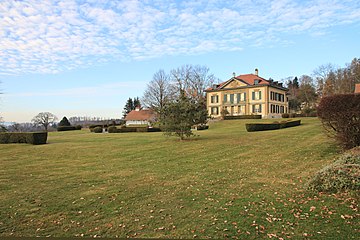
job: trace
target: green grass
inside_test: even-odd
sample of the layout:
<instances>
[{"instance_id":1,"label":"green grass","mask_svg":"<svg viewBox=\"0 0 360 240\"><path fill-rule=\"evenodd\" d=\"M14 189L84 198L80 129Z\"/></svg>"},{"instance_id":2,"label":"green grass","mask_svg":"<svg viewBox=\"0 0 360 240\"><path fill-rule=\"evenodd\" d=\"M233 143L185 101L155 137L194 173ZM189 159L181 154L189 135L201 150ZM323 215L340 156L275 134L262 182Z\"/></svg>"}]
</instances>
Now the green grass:
<instances>
[{"instance_id":1,"label":"green grass","mask_svg":"<svg viewBox=\"0 0 360 240\"><path fill-rule=\"evenodd\" d=\"M87 130L49 133L48 144L36 146L23 144L0 145L0 236L46 236L61 237L81 236L88 237L99 236L103 237L210 238L302 238L307 236L316 239L335 237L343 239L356 238L360 236L358 220L357 200L346 194L340 195L315 194L306 191L304 186L308 178L322 167L332 162L339 152L333 141L325 136L318 119L302 119L302 126L280 130L248 133L245 128L246 122L260 122L265 120L235 120L212 123L209 130L198 132L200 137L185 141L165 137L162 133L135 133L101 134L91 133Z\"/></svg>"}]
</instances>

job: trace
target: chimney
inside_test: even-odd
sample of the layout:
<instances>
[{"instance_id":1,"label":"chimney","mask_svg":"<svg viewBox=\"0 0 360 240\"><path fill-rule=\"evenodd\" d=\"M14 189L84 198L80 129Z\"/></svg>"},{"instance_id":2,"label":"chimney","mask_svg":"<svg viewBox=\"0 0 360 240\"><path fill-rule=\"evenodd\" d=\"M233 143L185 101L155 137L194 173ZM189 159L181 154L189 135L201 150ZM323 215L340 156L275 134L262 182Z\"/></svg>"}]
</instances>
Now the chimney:
<instances>
[{"instance_id":1,"label":"chimney","mask_svg":"<svg viewBox=\"0 0 360 240\"><path fill-rule=\"evenodd\" d=\"M255 75L258 76L258 69L256 67L255 71Z\"/></svg>"},{"instance_id":2,"label":"chimney","mask_svg":"<svg viewBox=\"0 0 360 240\"><path fill-rule=\"evenodd\" d=\"M135 111L140 111L140 106L136 106L135 109Z\"/></svg>"},{"instance_id":3,"label":"chimney","mask_svg":"<svg viewBox=\"0 0 360 240\"><path fill-rule=\"evenodd\" d=\"M234 71L233 73L233 77L235 78L236 77L236 73Z\"/></svg>"}]
</instances>

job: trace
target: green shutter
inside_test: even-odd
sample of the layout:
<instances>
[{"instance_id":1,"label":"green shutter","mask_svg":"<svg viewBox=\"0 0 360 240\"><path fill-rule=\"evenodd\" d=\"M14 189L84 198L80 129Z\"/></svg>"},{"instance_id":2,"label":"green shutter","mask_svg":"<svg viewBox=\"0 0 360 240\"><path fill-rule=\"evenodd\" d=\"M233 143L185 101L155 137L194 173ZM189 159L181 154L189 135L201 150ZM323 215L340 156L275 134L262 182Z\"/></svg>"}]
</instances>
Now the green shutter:
<instances>
[{"instance_id":1,"label":"green shutter","mask_svg":"<svg viewBox=\"0 0 360 240\"><path fill-rule=\"evenodd\" d=\"M240 101L240 96L241 96L239 92L237 95L237 103L241 102Z\"/></svg>"},{"instance_id":2,"label":"green shutter","mask_svg":"<svg viewBox=\"0 0 360 240\"><path fill-rule=\"evenodd\" d=\"M262 113L262 104L260 104L259 107L259 112Z\"/></svg>"},{"instance_id":3,"label":"green shutter","mask_svg":"<svg viewBox=\"0 0 360 240\"><path fill-rule=\"evenodd\" d=\"M261 100L262 96L261 98L261 93L263 92L259 91L259 100Z\"/></svg>"},{"instance_id":4,"label":"green shutter","mask_svg":"<svg viewBox=\"0 0 360 240\"><path fill-rule=\"evenodd\" d=\"M246 101L246 93L244 93L244 99L242 100Z\"/></svg>"},{"instance_id":5,"label":"green shutter","mask_svg":"<svg viewBox=\"0 0 360 240\"><path fill-rule=\"evenodd\" d=\"M252 105L252 113L255 113L255 105Z\"/></svg>"},{"instance_id":6,"label":"green shutter","mask_svg":"<svg viewBox=\"0 0 360 240\"><path fill-rule=\"evenodd\" d=\"M228 102L227 101L227 94L225 94L224 97L224 103Z\"/></svg>"},{"instance_id":7,"label":"green shutter","mask_svg":"<svg viewBox=\"0 0 360 240\"><path fill-rule=\"evenodd\" d=\"M255 100L255 92L252 92L252 100Z\"/></svg>"}]
</instances>

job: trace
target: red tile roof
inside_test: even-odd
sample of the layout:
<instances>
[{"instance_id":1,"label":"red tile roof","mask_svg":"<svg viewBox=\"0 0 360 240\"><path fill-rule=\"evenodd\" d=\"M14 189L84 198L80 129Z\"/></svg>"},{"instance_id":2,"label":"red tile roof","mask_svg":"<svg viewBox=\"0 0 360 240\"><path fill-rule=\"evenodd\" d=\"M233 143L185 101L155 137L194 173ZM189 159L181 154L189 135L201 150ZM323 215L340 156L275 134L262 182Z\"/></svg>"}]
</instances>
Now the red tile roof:
<instances>
[{"instance_id":1,"label":"red tile roof","mask_svg":"<svg viewBox=\"0 0 360 240\"><path fill-rule=\"evenodd\" d=\"M236 79L241 81L249 85L255 85L255 80L259 80L257 84L266 85L270 85L270 81L258 76L259 75L251 74L244 74L236 77L235 78ZM234 78L231 78L231 79L216 85L216 88L210 87L205 90L209 90L209 91L221 88L225 85L233 80Z\"/></svg>"},{"instance_id":2,"label":"red tile roof","mask_svg":"<svg viewBox=\"0 0 360 240\"><path fill-rule=\"evenodd\" d=\"M360 93L360 82L359 84L355 84L355 93Z\"/></svg>"},{"instance_id":3,"label":"red tile roof","mask_svg":"<svg viewBox=\"0 0 360 240\"><path fill-rule=\"evenodd\" d=\"M143 109L145 110L133 110L129 113L127 115L125 119L125 120L142 121L153 120L155 118L155 114L152 110L148 109Z\"/></svg>"},{"instance_id":4,"label":"red tile roof","mask_svg":"<svg viewBox=\"0 0 360 240\"><path fill-rule=\"evenodd\" d=\"M243 74L245 75L240 75L236 77L235 78L239 80L241 80L250 85L254 85L255 81L255 80L259 80L258 84L261 84L270 85L270 82L267 80L263 78L253 74Z\"/></svg>"}]
</instances>

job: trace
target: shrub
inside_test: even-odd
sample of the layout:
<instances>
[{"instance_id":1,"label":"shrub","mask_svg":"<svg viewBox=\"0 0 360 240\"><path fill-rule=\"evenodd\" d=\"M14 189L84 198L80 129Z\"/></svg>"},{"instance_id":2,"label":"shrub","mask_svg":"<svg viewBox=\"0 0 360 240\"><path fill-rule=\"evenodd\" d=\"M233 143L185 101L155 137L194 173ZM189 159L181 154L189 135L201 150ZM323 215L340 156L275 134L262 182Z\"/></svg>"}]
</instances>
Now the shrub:
<instances>
[{"instance_id":1,"label":"shrub","mask_svg":"<svg viewBox=\"0 0 360 240\"><path fill-rule=\"evenodd\" d=\"M317 111L318 116L321 120L324 127L338 142L344 149L349 149L360 145L360 94L341 94L321 98Z\"/></svg>"},{"instance_id":2,"label":"shrub","mask_svg":"<svg viewBox=\"0 0 360 240\"><path fill-rule=\"evenodd\" d=\"M82 126L81 125L77 125L75 126L76 130L81 130L82 128Z\"/></svg>"},{"instance_id":3,"label":"shrub","mask_svg":"<svg viewBox=\"0 0 360 240\"><path fill-rule=\"evenodd\" d=\"M117 127L113 126L109 126L111 127L108 127L108 133L117 133L118 131Z\"/></svg>"},{"instance_id":4,"label":"shrub","mask_svg":"<svg viewBox=\"0 0 360 240\"><path fill-rule=\"evenodd\" d=\"M1 144L12 143L27 143L35 145L44 144L46 144L47 140L47 132L32 132L34 133L28 132L9 132L5 133L0 133L0 142Z\"/></svg>"},{"instance_id":5,"label":"shrub","mask_svg":"<svg viewBox=\"0 0 360 240\"><path fill-rule=\"evenodd\" d=\"M75 126L58 126L57 129L57 131L68 131L77 130Z\"/></svg>"},{"instance_id":6,"label":"shrub","mask_svg":"<svg viewBox=\"0 0 360 240\"><path fill-rule=\"evenodd\" d=\"M224 116L224 120L229 120L244 119L260 119L263 117L260 115L240 115L236 116Z\"/></svg>"},{"instance_id":7,"label":"shrub","mask_svg":"<svg viewBox=\"0 0 360 240\"><path fill-rule=\"evenodd\" d=\"M349 190L360 191L360 155L354 155L346 153L342 155L339 159L332 164L325 167L314 175L312 179L308 183L308 189L312 191L323 192L328 192L333 193L345 191Z\"/></svg>"},{"instance_id":8,"label":"shrub","mask_svg":"<svg viewBox=\"0 0 360 240\"><path fill-rule=\"evenodd\" d=\"M71 126L71 125L67 118L64 116L62 120L59 122L58 126Z\"/></svg>"},{"instance_id":9,"label":"shrub","mask_svg":"<svg viewBox=\"0 0 360 240\"><path fill-rule=\"evenodd\" d=\"M150 132L161 132L161 128L157 127L151 127L153 128L148 128L147 131Z\"/></svg>"},{"instance_id":10,"label":"shrub","mask_svg":"<svg viewBox=\"0 0 360 240\"><path fill-rule=\"evenodd\" d=\"M287 120L289 121L284 121L280 122L280 123L276 121L272 123L249 123L245 124L247 131L250 132L258 131L273 130L297 126L301 124L301 120L292 120L294 121Z\"/></svg>"},{"instance_id":11,"label":"shrub","mask_svg":"<svg viewBox=\"0 0 360 240\"><path fill-rule=\"evenodd\" d=\"M251 124L246 124L246 128L248 132L260 131L271 130L280 129L280 124L278 123L253 123L255 124L249 123Z\"/></svg>"},{"instance_id":12,"label":"shrub","mask_svg":"<svg viewBox=\"0 0 360 240\"><path fill-rule=\"evenodd\" d=\"M282 118L289 118L291 116L287 113L283 113L282 116Z\"/></svg>"},{"instance_id":13,"label":"shrub","mask_svg":"<svg viewBox=\"0 0 360 240\"><path fill-rule=\"evenodd\" d=\"M137 127L136 130L136 132L147 132L148 128L146 127Z\"/></svg>"},{"instance_id":14,"label":"shrub","mask_svg":"<svg viewBox=\"0 0 360 240\"><path fill-rule=\"evenodd\" d=\"M93 130L93 132L98 133L102 133L103 132L103 128L99 126L95 127Z\"/></svg>"}]
</instances>

